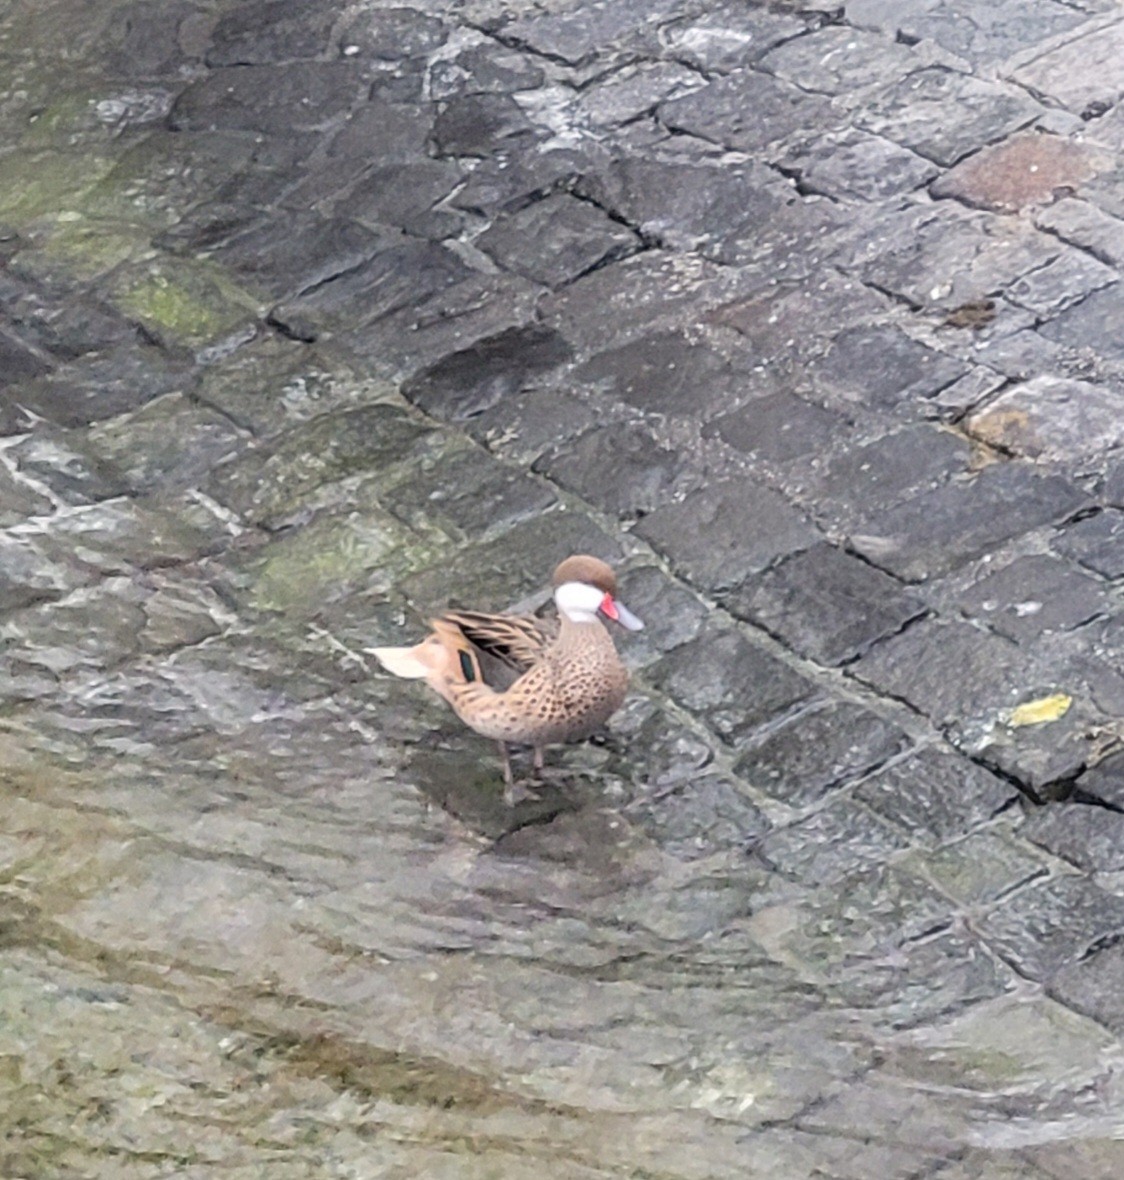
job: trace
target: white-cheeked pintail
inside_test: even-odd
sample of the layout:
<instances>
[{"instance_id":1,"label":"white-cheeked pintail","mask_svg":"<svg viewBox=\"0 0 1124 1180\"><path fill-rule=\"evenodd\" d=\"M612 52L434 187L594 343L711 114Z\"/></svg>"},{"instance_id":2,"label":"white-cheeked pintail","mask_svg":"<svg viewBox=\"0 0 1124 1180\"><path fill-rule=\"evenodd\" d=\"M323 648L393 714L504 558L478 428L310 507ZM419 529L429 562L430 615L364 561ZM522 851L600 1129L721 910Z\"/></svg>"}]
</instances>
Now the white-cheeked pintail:
<instances>
[{"instance_id":1,"label":"white-cheeked pintail","mask_svg":"<svg viewBox=\"0 0 1124 1180\"><path fill-rule=\"evenodd\" d=\"M644 626L617 598L616 576L607 564L593 556L577 555L564 560L553 573L554 600L560 617L556 620L520 615L451 610L432 621L430 634L413 647L383 647L368 649L389 672L404 678L425 680L472 730L498 741L503 757L506 800L514 802L515 792L507 742L533 745L535 772L543 769L543 746L578 740L595 733L624 702L629 676L601 619L602 615L633 631Z\"/></svg>"}]
</instances>

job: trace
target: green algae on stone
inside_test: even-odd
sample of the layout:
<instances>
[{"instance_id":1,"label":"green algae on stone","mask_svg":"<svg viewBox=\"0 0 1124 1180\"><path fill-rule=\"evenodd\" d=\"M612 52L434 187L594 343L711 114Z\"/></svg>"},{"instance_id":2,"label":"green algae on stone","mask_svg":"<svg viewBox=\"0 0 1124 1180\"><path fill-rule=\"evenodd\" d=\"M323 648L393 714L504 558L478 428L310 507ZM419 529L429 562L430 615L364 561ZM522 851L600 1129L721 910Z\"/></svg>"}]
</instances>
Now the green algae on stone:
<instances>
[{"instance_id":1,"label":"green algae on stone","mask_svg":"<svg viewBox=\"0 0 1124 1180\"><path fill-rule=\"evenodd\" d=\"M49 151L17 151L0 157L0 218L21 230L42 216L72 210L82 210L84 196L112 167L112 161L94 153L72 154Z\"/></svg>"},{"instance_id":2,"label":"green algae on stone","mask_svg":"<svg viewBox=\"0 0 1124 1180\"><path fill-rule=\"evenodd\" d=\"M113 278L109 292L111 301L124 313L139 320L144 327L168 346L200 347L250 324L263 313L264 308L247 293L233 284L218 268L188 261L160 260L150 264L127 268Z\"/></svg>"},{"instance_id":3,"label":"green algae on stone","mask_svg":"<svg viewBox=\"0 0 1124 1180\"><path fill-rule=\"evenodd\" d=\"M101 221L73 213L64 213L38 224L35 233L39 247L20 252L20 272L49 281L56 278L71 277L86 281L102 278L123 263L136 262L152 253L148 234L126 223Z\"/></svg>"},{"instance_id":4,"label":"green algae on stone","mask_svg":"<svg viewBox=\"0 0 1124 1180\"><path fill-rule=\"evenodd\" d=\"M296 532L278 538L268 546L254 574L249 603L256 609L310 615L327 603L366 586L391 587L406 566L419 561L419 555L403 544L406 536L394 521L373 514L360 517L354 514L344 517L325 517ZM432 553L421 556L432 560Z\"/></svg>"}]
</instances>

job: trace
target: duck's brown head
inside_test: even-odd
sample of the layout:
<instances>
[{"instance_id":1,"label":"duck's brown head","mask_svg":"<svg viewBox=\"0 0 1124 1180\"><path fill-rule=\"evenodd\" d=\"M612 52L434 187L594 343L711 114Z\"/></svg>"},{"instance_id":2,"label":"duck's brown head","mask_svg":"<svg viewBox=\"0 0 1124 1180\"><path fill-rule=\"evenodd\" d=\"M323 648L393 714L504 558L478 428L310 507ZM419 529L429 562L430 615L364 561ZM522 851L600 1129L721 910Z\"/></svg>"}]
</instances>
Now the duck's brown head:
<instances>
[{"instance_id":1,"label":"duck's brown head","mask_svg":"<svg viewBox=\"0 0 1124 1180\"><path fill-rule=\"evenodd\" d=\"M552 577L552 584L555 589L567 582L577 582L596 587L604 593L615 596L617 592L617 581L615 573L607 563L591 555L575 555L565 559L556 568Z\"/></svg>"},{"instance_id":2,"label":"duck's brown head","mask_svg":"<svg viewBox=\"0 0 1124 1180\"><path fill-rule=\"evenodd\" d=\"M558 610L573 622L584 623L594 622L598 612L631 630L640 630L643 626L642 622L617 600L617 583L615 573L605 562L589 555L577 555L566 559L556 569L552 578Z\"/></svg>"}]
</instances>

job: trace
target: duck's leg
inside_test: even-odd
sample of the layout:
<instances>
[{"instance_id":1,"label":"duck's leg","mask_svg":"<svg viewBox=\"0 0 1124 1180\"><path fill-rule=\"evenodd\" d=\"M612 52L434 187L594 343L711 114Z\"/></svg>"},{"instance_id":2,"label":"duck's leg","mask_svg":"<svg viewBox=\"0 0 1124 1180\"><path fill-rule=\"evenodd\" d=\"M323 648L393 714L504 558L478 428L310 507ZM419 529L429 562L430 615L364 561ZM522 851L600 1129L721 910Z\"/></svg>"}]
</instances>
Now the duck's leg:
<instances>
[{"instance_id":1,"label":"duck's leg","mask_svg":"<svg viewBox=\"0 0 1124 1180\"><path fill-rule=\"evenodd\" d=\"M518 799L508 747L504 741L498 739L497 743L499 747L503 764L504 788L504 799L507 806L514 806Z\"/></svg>"},{"instance_id":2,"label":"duck's leg","mask_svg":"<svg viewBox=\"0 0 1124 1180\"><path fill-rule=\"evenodd\" d=\"M533 770L536 777L541 777L544 770L544 748L536 744L533 748Z\"/></svg>"}]
</instances>

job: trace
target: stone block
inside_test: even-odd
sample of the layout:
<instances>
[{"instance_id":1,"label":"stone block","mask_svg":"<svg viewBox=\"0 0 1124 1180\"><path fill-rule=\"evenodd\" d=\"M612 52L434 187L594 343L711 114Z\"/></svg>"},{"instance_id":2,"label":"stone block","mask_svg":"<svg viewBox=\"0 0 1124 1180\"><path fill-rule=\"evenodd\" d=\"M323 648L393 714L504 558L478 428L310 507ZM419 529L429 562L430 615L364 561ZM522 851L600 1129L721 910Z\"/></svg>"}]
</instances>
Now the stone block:
<instances>
[{"instance_id":1,"label":"stone block","mask_svg":"<svg viewBox=\"0 0 1124 1180\"><path fill-rule=\"evenodd\" d=\"M575 369L572 378L576 384L593 387L638 409L697 420L710 417L716 410L736 404L753 391L761 379L758 375L736 371L726 357L705 339L695 339L678 330L647 335L635 341L606 349Z\"/></svg>"},{"instance_id":2,"label":"stone block","mask_svg":"<svg viewBox=\"0 0 1124 1180\"><path fill-rule=\"evenodd\" d=\"M1019 795L1013 787L968 759L951 752L930 748L922 750L877 772L859 785L855 793L872 809L910 832L914 839L926 845L940 845L968 834L1014 803Z\"/></svg>"},{"instance_id":3,"label":"stone block","mask_svg":"<svg viewBox=\"0 0 1124 1180\"><path fill-rule=\"evenodd\" d=\"M1105 890L1084 877L1057 877L1036 882L1001 902L979 920L979 927L985 939L1023 975L1037 982L1048 981L1061 969L1080 962L1094 945L1119 937L1124 930L1124 898Z\"/></svg>"},{"instance_id":4,"label":"stone block","mask_svg":"<svg viewBox=\"0 0 1124 1180\"><path fill-rule=\"evenodd\" d=\"M679 13L678 0L621 0L616 4L590 9L576 9L558 12L534 12L496 25L502 30L505 41L526 47L541 55L575 66L585 66L613 51L646 48L650 53L657 44L657 26L664 20Z\"/></svg>"},{"instance_id":5,"label":"stone block","mask_svg":"<svg viewBox=\"0 0 1124 1180\"><path fill-rule=\"evenodd\" d=\"M354 49L360 57L394 61L423 57L443 45L447 39L449 31L439 18L405 6L384 8L363 9L346 19L339 34L340 47L347 56Z\"/></svg>"},{"instance_id":6,"label":"stone block","mask_svg":"<svg viewBox=\"0 0 1124 1180\"><path fill-rule=\"evenodd\" d=\"M597 85L585 88L579 99L581 112L593 127L600 128L618 127L641 117L660 103L690 93L705 84L696 71L676 62L655 62L629 67L600 80Z\"/></svg>"},{"instance_id":7,"label":"stone block","mask_svg":"<svg viewBox=\"0 0 1124 1180\"><path fill-rule=\"evenodd\" d=\"M1117 22L1069 39L1034 58L1014 71L1012 76L1019 84L1060 103L1075 114L1084 115L1112 106L1124 90L1124 23Z\"/></svg>"},{"instance_id":8,"label":"stone block","mask_svg":"<svg viewBox=\"0 0 1124 1180\"><path fill-rule=\"evenodd\" d=\"M734 150L758 153L808 127L828 127L842 123L842 118L834 115L825 97L805 93L796 87L753 70L742 69L730 73L687 95L661 104L657 109L657 118L671 130L694 135Z\"/></svg>"},{"instance_id":9,"label":"stone block","mask_svg":"<svg viewBox=\"0 0 1124 1180\"><path fill-rule=\"evenodd\" d=\"M433 97L439 101L466 94L489 93L511 94L536 89L543 85L546 75L540 65L529 55L499 44L468 45L452 58L441 58L433 62L430 68L430 89Z\"/></svg>"},{"instance_id":10,"label":"stone block","mask_svg":"<svg viewBox=\"0 0 1124 1180\"><path fill-rule=\"evenodd\" d=\"M446 522L466 536L473 537L510 526L544 512L556 502L556 495L548 486L474 448L467 448L444 454L430 462L423 460L407 478L390 488L373 488L371 493L376 501L409 524L423 526L436 520Z\"/></svg>"},{"instance_id":11,"label":"stone block","mask_svg":"<svg viewBox=\"0 0 1124 1180\"><path fill-rule=\"evenodd\" d=\"M826 665L841 665L864 653L875 641L895 633L927 610L924 602L882 571L832 545L818 544L747 580L723 602L729 611L758 625L801 654Z\"/></svg>"},{"instance_id":12,"label":"stone block","mask_svg":"<svg viewBox=\"0 0 1124 1180\"><path fill-rule=\"evenodd\" d=\"M344 113L361 95L363 80L355 64L343 61L301 61L282 64L252 65L216 69L190 84L178 97L167 120L172 131L251 131L274 135L289 135L295 130L320 130Z\"/></svg>"},{"instance_id":13,"label":"stone block","mask_svg":"<svg viewBox=\"0 0 1124 1180\"><path fill-rule=\"evenodd\" d=\"M966 420L966 428L972 435L1007 452L1052 463L1078 464L1112 450L1124 443L1124 425L1120 413L1121 398L1102 386L1087 382L1040 376L1005 390Z\"/></svg>"},{"instance_id":14,"label":"stone block","mask_svg":"<svg viewBox=\"0 0 1124 1180\"><path fill-rule=\"evenodd\" d=\"M1085 299L1062 312L1039 327L1040 334L1050 340L1069 347L1086 348L1112 362L1124 362L1124 336L1118 330L1124 310L1124 283L1118 282L1093 292Z\"/></svg>"},{"instance_id":15,"label":"stone block","mask_svg":"<svg viewBox=\"0 0 1124 1180\"><path fill-rule=\"evenodd\" d=\"M656 442L648 430L631 423L597 425L581 435L554 448L535 463L534 468L610 515L625 518L650 513L670 501L685 484L697 482L697 478L689 475L682 453Z\"/></svg>"},{"instance_id":16,"label":"stone block","mask_svg":"<svg viewBox=\"0 0 1124 1180\"><path fill-rule=\"evenodd\" d=\"M718 437L729 446L755 460L764 460L769 463L781 463L810 453L824 450L848 423L841 415L792 394L781 392L752 399L740 408L713 421L704 428L704 437Z\"/></svg>"},{"instance_id":17,"label":"stone block","mask_svg":"<svg viewBox=\"0 0 1124 1180\"><path fill-rule=\"evenodd\" d=\"M645 622L645 630L632 636L627 644L630 664L648 662L695 638L710 615L708 608L679 583L652 565L627 567L619 573L620 595L627 606Z\"/></svg>"},{"instance_id":18,"label":"stone block","mask_svg":"<svg viewBox=\"0 0 1124 1180\"><path fill-rule=\"evenodd\" d=\"M985 6L968 9L954 0L924 0L904 5L895 0L847 0L845 7L847 20L861 26L895 34L910 42L928 40L977 68L1003 61L1022 50L1026 50L1080 25L1087 18L1081 11L1059 5L1051 0L993 0Z\"/></svg>"},{"instance_id":19,"label":"stone block","mask_svg":"<svg viewBox=\"0 0 1124 1180\"><path fill-rule=\"evenodd\" d=\"M1119 276L1114 271L1083 252L1074 250L1065 252L1052 262L1023 276L1010 286L1005 295L1006 299L1026 309L1041 319L1048 319L1068 309L1086 298L1092 293L1117 282Z\"/></svg>"},{"instance_id":20,"label":"stone block","mask_svg":"<svg viewBox=\"0 0 1124 1180\"><path fill-rule=\"evenodd\" d=\"M762 841L758 853L770 866L785 875L810 884L832 886L853 874L884 863L907 843L904 835L881 820L853 798L844 798L835 801L798 823L771 833Z\"/></svg>"},{"instance_id":21,"label":"stone block","mask_svg":"<svg viewBox=\"0 0 1124 1180\"><path fill-rule=\"evenodd\" d=\"M1124 754L1115 753L1096 764L1077 779L1075 789L1079 797L1085 797L1107 805L1112 808L1124 810Z\"/></svg>"},{"instance_id":22,"label":"stone block","mask_svg":"<svg viewBox=\"0 0 1124 1180\"><path fill-rule=\"evenodd\" d=\"M385 226L393 226L415 236L437 239L457 236L464 220L453 211L433 209L452 193L462 181L464 173L458 164L445 160L431 160L422 158L389 165L377 165L366 171L343 199L335 203L334 212L337 217L362 223L375 233ZM380 250L392 249L396 245L409 246L409 242L387 237L376 242Z\"/></svg>"},{"instance_id":23,"label":"stone block","mask_svg":"<svg viewBox=\"0 0 1124 1180\"><path fill-rule=\"evenodd\" d=\"M727 780L716 774L705 774L694 778L679 790L661 792L639 798L630 804L626 811L629 821L648 833L666 853L680 860L694 860L724 852L745 849L756 844L771 826L766 816Z\"/></svg>"},{"instance_id":24,"label":"stone block","mask_svg":"<svg viewBox=\"0 0 1124 1180\"><path fill-rule=\"evenodd\" d=\"M905 862L931 880L960 905L974 907L990 904L1031 881L1048 876L1048 869L1044 859L1027 844L1016 839L1004 830L985 830L970 834L964 839L920 852Z\"/></svg>"},{"instance_id":25,"label":"stone block","mask_svg":"<svg viewBox=\"0 0 1124 1180\"><path fill-rule=\"evenodd\" d=\"M784 167L797 172L803 190L824 194L838 200L882 201L914 191L937 176L940 170L933 162L885 138L852 127L840 131L801 140L788 149L783 156Z\"/></svg>"},{"instance_id":26,"label":"stone block","mask_svg":"<svg viewBox=\"0 0 1124 1180\"><path fill-rule=\"evenodd\" d=\"M910 739L898 726L860 706L846 701L832 701L819 709L802 712L753 743L735 765L736 773L764 792L798 809L808 806L908 749Z\"/></svg>"},{"instance_id":27,"label":"stone block","mask_svg":"<svg viewBox=\"0 0 1124 1180\"><path fill-rule=\"evenodd\" d=\"M211 67L259 64L317 58L326 52L336 12L331 6L311 3L294 10L292 6L279 0L253 0L250 4L244 5L220 18L213 29L204 61Z\"/></svg>"},{"instance_id":28,"label":"stone block","mask_svg":"<svg viewBox=\"0 0 1124 1180\"><path fill-rule=\"evenodd\" d=\"M611 219L598 207L564 193L549 196L515 213L503 215L475 240L475 244L504 268L551 287L559 286L609 260L622 257L639 249L642 241L633 231Z\"/></svg>"},{"instance_id":29,"label":"stone block","mask_svg":"<svg viewBox=\"0 0 1124 1180\"><path fill-rule=\"evenodd\" d=\"M967 441L961 436L934 426L920 425L901 429L877 439L823 457L811 469L798 490L799 498L828 520L848 528L861 529L862 523L889 511L918 494L931 491L968 470L971 456Z\"/></svg>"},{"instance_id":30,"label":"stone block","mask_svg":"<svg viewBox=\"0 0 1124 1180\"><path fill-rule=\"evenodd\" d=\"M808 92L839 96L883 82L886 77L913 73L924 60L907 45L848 25L831 25L804 36L791 39L772 50L759 61L758 68L783 79Z\"/></svg>"},{"instance_id":31,"label":"stone block","mask_svg":"<svg viewBox=\"0 0 1124 1180\"><path fill-rule=\"evenodd\" d=\"M975 207L1002 212L1016 212L1029 206L1049 203L1060 193L1076 189L1097 170L1095 155L1084 145L1052 135L1029 133L1014 136L996 145L984 148L942 175L931 187L933 196L955 198Z\"/></svg>"},{"instance_id":32,"label":"stone block","mask_svg":"<svg viewBox=\"0 0 1124 1180\"><path fill-rule=\"evenodd\" d=\"M957 597L956 602L962 612L1017 642L1030 641L1047 632L1073 630L1108 610L1109 603L1104 586L1068 564L1047 555L1030 555L1021 557L998 569L983 565L984 575Z\"/></svg>"},{"instance_id":33,"label":"stone block","mask_svg":"<svg viewBox=\"0 0 1124 1180\"><path fill-rule=\"evenodd\" d=\"M1094 804L1056 802L1045 806L1029 816L1021 832L1027 839L1086 872L1118 872L1124 869L1124 814Z\"/></svg>"},{"instance_id":34,"label":"stone block","mask_svg":"<svg viewBox=\"0 0 1124 1180\"><path fill-rule=\"evenodd\" d=\"M510 140L509 146L520 145L520 150L529 150L529 146L540 133L515 100L508 94L468 94L450 99L435 119L432 135L438 154L444 156L488 157L501 144Z\"/></svg>"},{"instance_id":35,"label":"stone block","mask_svg":"<svg viewBox=\"0 0 1124 1180\"><path fill-rule=\"evenodd\" d=\"M1052 978L1048 990L1058 1001L1102 1024L1118 1037L1124 1034L1124 943L1112 942L1082 960L1062 967ZM1124 1164L1124 1152L1116 1150L1114 1159L1106 1157L1104 1171L1074 1173L1072 1156L1068 1165L1050 1173L1059 1180L1076 1175L1110 1180Z\"/></svg>"},{"instance_id":36,"label":"stone block","mask_svg":"<svg viewBox=\"0 0 1124 1180\"><path fill-rule=\"evenodd\" d=\"M661 38L668 54L710 75L729 72L752 64L775 45L806 30L806 21L794 13L747 7L731 0L725 1L701 11L679 16L661 29Z\"/></svg>"},{"instance_id":37,"label":"stone block","mask_svg":"<svg viewBox=\"0 0 1124 1180\"><path fill-rule=\"evenodd\" d=\"M1104 212L1088 201L1068 197L1035 212L1035 222L1040 228L1056 234L1065 241L1088 252L1107 265L1118 268L1124 267L1124 222Z\"/></svg>"},{"instance_id":38,"label":"stone block","mask_svg":"<svg viewBox=\"0 0 1124 1180\"><path fill-rule=\"evenodd\" d=\"M966 372L966 365L915 340L896 327L880 325L845 329L835 337L823 359L809 365L809 375L815 387L825 397L843 406L860 405L880 410L931 398Z\"/></svg>"},{"instance_id":39,"label":"stone block","mask_svg":"<svg viewBox=\"0 0 1124 1180\"><path fill-rule=\"evenodd\" d=\"M490 409L499 408L526 386L536 382L571 359L572 353L567 343L557 332L547 328L531 326L524 328L512 328L453 351L408 379L402 387L404 395L428 413L455 422L471 419Z\"/></svg>"},{"instance_id":40,"label":"stone block","mask_svg":"<svg viewBox=\"0 0 1124 1180\"><path fill-rule=\"evenodd\" d=\"M1085 517L1061 529L1052 542L1052 547L1063 556L1071 558L1106 578L1115 579L1124 576L1124 512L1111 508L1094 515Z\"/></svg>"},{"instance_id":41,"label":"stone block","mask_svg":"<svg viewBox=\"0 0 1124 1180\"><path fill-rule=\"evenodd\" d=\"M676 648L645 673L653 684L706 723L727 742L738 744L750 736L756 729L817 692L815 684L753 644L738 631L711 624L695 639Z\"/></svg>"},{"instance_id":42,"label":"stone block","mask_svg":"<svg viewBox=\"0 0 1124 1180\"><path fill-rule=\"evenodd\" d=\"M1030 123L1043 112L1039 106L1022 91L932 66L895 81L866 102L855 118L859 126L900 144L941 165L949 166L986 144Z\"/></svg>"},{"instance_id":43,"label":"stone block","mask_svg":"<svg viewBox=\"0 0 1124 1180\"><path fill-rule=\"evenodd\" d=\"M991 465L970 480L947 483L882 512L872 514L860 533L851 534L851 544L862 556L902 578L918 582L948 572L985 553L997 545L1034 529L1069 517L1086 503L1085 494L1059 476L1040 475L1024 464L1012 462Z\"/></svg>"},{"instance_id":44,"label":"stone block","mask_svg":"<svg viewBox=\"0 0 1124 1180\"><path fill-rule=\"evenodd\" d=\"M783 556L813 545L822 538L806 518L777 492L746 479L715 480L677 503L667 504L642 519L632 530L666 556L677 570L700 589L715 592L731 589Z\"/></svg>"}]
</instances>

